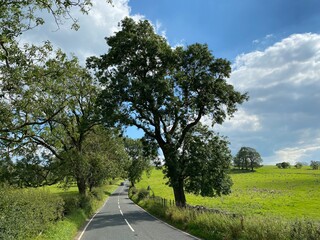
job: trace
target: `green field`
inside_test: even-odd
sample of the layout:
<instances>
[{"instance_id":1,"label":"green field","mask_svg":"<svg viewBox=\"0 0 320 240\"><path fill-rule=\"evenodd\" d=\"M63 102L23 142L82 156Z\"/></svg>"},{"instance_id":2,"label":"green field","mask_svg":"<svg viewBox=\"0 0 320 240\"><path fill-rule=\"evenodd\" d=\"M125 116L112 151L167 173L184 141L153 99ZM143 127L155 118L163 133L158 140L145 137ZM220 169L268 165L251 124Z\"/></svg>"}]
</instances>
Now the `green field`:
<instances>
[{"instance_id":1,"label":"green field","mask_svg":"<svg viewBox=\"0 0 320 240\"><path fill-rule=\"evenodd\" d=\"M265 166L253 172L241 173L234 172L230 174L234 183L231 195L213 198L197 196L190 194L186 195L188 204L193 205L200 205L233 213L237 213L245 215L277 216L290 219L298 219L305 218L320 221L320 170L311 170L309 166L301 169L279 169L274 166ZM153 169L149 178L145 174L140 183L137 184L137 188L145 188L149 185L156 196L160 196L169 199L173 199L173 194L172 189L165 184L167 180L163 178L162 171Z\"/></svg>"}]
</instances>

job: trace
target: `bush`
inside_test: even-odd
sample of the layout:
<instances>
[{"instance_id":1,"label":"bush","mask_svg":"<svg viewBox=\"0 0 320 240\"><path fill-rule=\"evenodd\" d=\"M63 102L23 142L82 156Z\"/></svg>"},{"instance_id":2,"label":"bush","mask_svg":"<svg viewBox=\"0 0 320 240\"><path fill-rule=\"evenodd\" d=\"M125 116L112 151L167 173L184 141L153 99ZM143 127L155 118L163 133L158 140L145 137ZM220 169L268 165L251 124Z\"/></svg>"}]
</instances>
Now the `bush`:
<instances>
[{"instance_id":1,"label":"bush","mask_svg":"<svg viewBox=\"0 0 320 240\"><path fill-rule=\"evenodd\" d=\"M303 164L299 162L297 162L294 166L295 168L300 169L302 168Z\"/></svg>"},{"instance_id":2,"label":"bush","mask_svg":"<svg viewBox=\"0 0 320 240\"><path fill-rule=\"evenodd\" d=\"M291 167L290 163L288 162L281 162L283 163L278 163L275 165L279 168L286 169Z\"/></svg>"},{"instance_id":3,"label":"bush","mask_svg":"<svg viewBox=\"0 0 320 240\"><path fill-rule=\"evenodd\" d=\"M134 187L131 187L129 190L129 194L128 194L130 198L131 198L136 202L140 202L140 201L145 199L145 198L149 197L149 191L145 189L144 188L140 189L139 190Z\"/></svg>"},{"instance_id":4,"label":"bush","mask_svg":"<svg viewBox=\"0 0 320 240\"><path fill-rule=\"evenodd\" d=\"M101 187L99 188L94 188L90 193L91 195L99 201L102 201L104 197L105 194L102 188Z\"/></svg>"},{"instance_id":5,"label":"bush","mask_svg":"<svg viewBox=\"0 0 320 240\"><path fill-rule=\"evenodd\" d=\"M4 239L8 240L15 239L26 239L33 238L48 228L52 222L59 220L63 217L63 207L64 203L61 197L53 195L45 191L37 189L17 189L1 188L2 195L0 201L0 239Z\"/></svg>"},{"instance_id":6,"label":"bush","mask_svg":"<svg viewBox=\"0 0 320 240\"><path fill-rule=\"evenodd\" d=\"M64 206L64 211L65 215L68 215L75 211L76 209L80 208L80 199L78 195L67 195L62 197L65 203Z\"/></svg>"},{"instance_id":7,"label":"bush","mask_svg":"<svg viewBox=\"0 0 320 240\"><path fill-rule=\"evenodd\" d=\"M313 170L318 170L320 165L320 162L318 161L311 161L310 165Z\"/></svg>"},{"instance_id":8,"label":"bush","mask_svg":"<svg viewBox=\"0 0 320 240\"><path fill-rule=\"evenodd\" d=\"M140 189L138 193L138 202L148 197L149 195L149 191L145 189Z\"/></svg>"}]
</instances>

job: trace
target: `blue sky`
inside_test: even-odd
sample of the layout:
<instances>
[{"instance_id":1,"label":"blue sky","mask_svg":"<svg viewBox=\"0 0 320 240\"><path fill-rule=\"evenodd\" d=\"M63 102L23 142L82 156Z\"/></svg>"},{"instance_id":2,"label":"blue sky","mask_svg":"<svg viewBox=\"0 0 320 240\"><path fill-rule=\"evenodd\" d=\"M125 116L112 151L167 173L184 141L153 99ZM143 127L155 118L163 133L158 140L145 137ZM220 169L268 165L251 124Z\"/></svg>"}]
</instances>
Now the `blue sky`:
<instances>
[{"instance_id":1,"label":"blue sky","mask_svg":"<svg viewBox=\"0 0 320 240\"><path fill-rule=\"evenodd\" d=\"M249 93L250 100L241 106L233 118L213 129L228 137L231 149L234 154L243 146L253 147L262 155L265 165L283 161L295 162L300 161L320 160L320 1L316 0L192 0L113 0L113 7L100 0L95 0L93 8L86 17L74 12L74 16L79 18L81 27L79 31L71 31L68 22L57 31L54 21L49 17L46 25L29 32L21 37L21 41L40 43L48 39L57 47L61 48L66 52L75 54L83 64L87 56L104 54L108 49L104 38L119 30L117 23L127 15L137 19L149 19L158 33L166 37L171 46L192 44L196 42L207 43L213 54L217 57L226 58L232 62L233 73L228 81L234 85L237 90ZM134 138L142 135L131 129L127 133ZM203 123L210 124L210 119L203 119Z\"/></svg>"}]
</instances>

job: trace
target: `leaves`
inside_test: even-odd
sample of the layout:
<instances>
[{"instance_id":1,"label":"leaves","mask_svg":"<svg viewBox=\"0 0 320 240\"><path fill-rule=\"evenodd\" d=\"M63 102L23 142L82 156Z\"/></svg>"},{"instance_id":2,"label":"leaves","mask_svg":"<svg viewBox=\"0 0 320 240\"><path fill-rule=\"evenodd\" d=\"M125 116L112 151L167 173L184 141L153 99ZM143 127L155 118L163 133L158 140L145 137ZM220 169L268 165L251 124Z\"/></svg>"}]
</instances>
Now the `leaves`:
<instances>
[{"instance_id":1,"label":"leaves","mask_svg":"<svg viewBox=\"0 0 320 240\"><path fill-rule=\"evenodd\" d=\"M156 34L148 21L135 22L133 19L127 18L122 21L122 30L107 39L107 43L110 47L108 53L99 57L92 57L88 59L87 66L95 70L96 76L104 87L99 97L98 102L103 115L107 117L113 115L118 124L123 124L127 126L133 125L144 131L147 137L157 142L165 157L165 172L170 184L174 189L175 194L181 194L181 198L176 200L184 205L183 181L191 172L186 168L195 166L200 167L200 156L196 154L198 150L191 148L194 153L195 159L191 157L187 167L182 158L180 149L184 146L188 135L193 133L194 129L200 125L200 120L205 116L210 116L213 125L220 124L237 110L237 105L248 99L246 95L234 90L233 86L226 82L231 70L230 62L224 59L217 59L211 53L207 45L203 44L193 44L185 48L179 47L173 49L164 38ZM200 190L199 187L191 187L191 181L188 190L207 195L213 195L228 192L230 184L224 174L218 174L209 188ZM211 158L215 159L220 154L226 154L227 146L216 147L212 141L211 148L212 154ZM216 165L212 165L210 169L214 169ZM208 176L213 172L207 172ZM203 155L206 150L202 150ZM224 161L228 161L226 156Z\"/></svg>"}]
</instances>

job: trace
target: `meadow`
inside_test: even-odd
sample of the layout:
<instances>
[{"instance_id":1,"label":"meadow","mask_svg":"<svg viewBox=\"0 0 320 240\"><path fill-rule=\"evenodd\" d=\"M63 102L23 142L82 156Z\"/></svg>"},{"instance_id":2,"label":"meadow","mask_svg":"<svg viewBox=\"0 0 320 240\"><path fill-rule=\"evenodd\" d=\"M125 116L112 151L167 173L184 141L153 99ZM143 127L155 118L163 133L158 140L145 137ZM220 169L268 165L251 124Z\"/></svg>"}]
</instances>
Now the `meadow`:
<instances>
[{"instance_id":1,"label":"meadow","mask_svg":"<svg viewBox=\"0 0 320 240\"><path fill-rule=\"evenodd\" d=\"M291 168L289 169L279 169L275 166L265 166L254 171L256 172L242 172L234 169L230 174L234 184L230 195L212 198L206 197L196 196L192 194L186 194L187 203L191 205L200 205L232 213L240 214L244 216L256 216L279 217L290 220L307 219L318 221L320 220L320 207L319 203L320 197L320 170L312 170L306 166L300 169ZM174 199L172 189L166 185L167 180L165 179L161 170L153 169L150 176L144 175L142 179L136 186L138 188L146 188L150 185L153 195L173 200Z\"/></svg>"}]
</instances>

